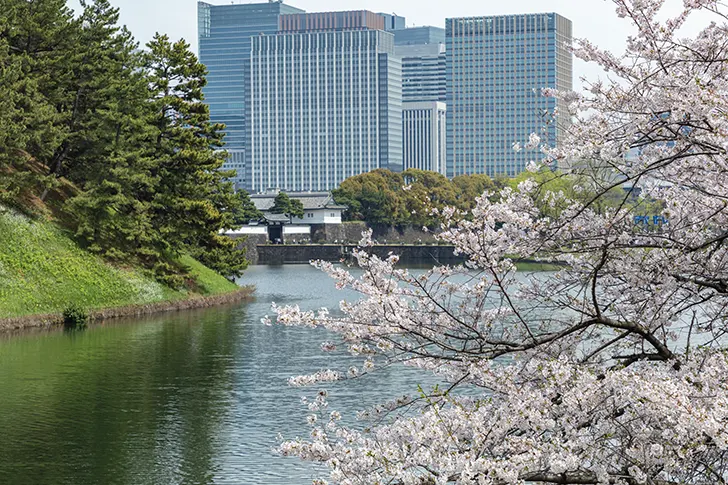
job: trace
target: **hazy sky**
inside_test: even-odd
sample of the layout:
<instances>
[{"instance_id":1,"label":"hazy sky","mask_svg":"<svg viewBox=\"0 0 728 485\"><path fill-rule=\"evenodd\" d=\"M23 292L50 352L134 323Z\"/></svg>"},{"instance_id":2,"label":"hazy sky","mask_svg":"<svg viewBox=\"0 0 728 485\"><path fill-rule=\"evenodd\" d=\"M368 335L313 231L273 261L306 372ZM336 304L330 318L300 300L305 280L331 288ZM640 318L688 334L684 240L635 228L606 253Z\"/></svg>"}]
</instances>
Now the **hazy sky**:
<instances>
[{"instance_id":1,"label":"hazy sky","mask_svg":"<svg viewBox=\"0 0 728 485\"><path fill-rule=\"evenodd\" d=\"M573 21L574 37L586 37L599 46L618 52L622 51L625 37L631 32L629 21L618 19L614 13L613 3L609 0L440 0L285 0L285 3L301 8L309 12L320 11L365 9L377 12L395 13L406 18L408 26L432 25L444 27L446 17L547 12L557 12ZM140 42L145 43L157 32L166 33L173 39L185 38L197 53L197 0L111 0L114 5L120 8L122 24L126 24ZM578 61L575 65L575 83L583 74L592 79L599 74L597 70ZM255 3L255 0L207 0L210 4ZM682 6L682 0L667 0L668 9L674 13ZM74 9L78 8L78 0L68 0L68 4ZM695 21L690 30L695 30L701 22Z\"/></svg>"}]
</instances>

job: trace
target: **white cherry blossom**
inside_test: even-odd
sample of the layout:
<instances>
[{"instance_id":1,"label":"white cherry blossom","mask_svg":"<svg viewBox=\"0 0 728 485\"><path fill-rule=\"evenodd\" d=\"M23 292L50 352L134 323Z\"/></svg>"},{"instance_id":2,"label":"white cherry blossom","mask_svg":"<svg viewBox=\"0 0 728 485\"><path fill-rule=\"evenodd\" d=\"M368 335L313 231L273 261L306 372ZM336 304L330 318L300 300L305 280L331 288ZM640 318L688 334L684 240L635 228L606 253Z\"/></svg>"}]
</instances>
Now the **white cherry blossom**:
<instances>
[{"instance_id":1,"label":"white cherry blossom","mask_svg":"<svg viewBox=\"0 0 728 485\"><path fill-rule=\"evenodd\" d=\"M558 148L545 147L535 134L525 147L572 167L579 180L578 200L530 181L498 195L484 194L468 217L451 208L439 211L445 225L439 236L469 258L464 266L438 266L420 276L398 267L396 255L382 259L367 253L372 235L365 233L355 257L363 273L358 279L339 266L320 262L315 265L332 276L338 287L358 291L362 300L341 302L340 314L275 306L277 324L322 327L338 335L337 346L362 359L361 366L294 378L292 384L317 384L351 378L399 363L430 371L452 383L452 388L435 390L402 389L405 396L361 412L361 426L350 426L330 409L325 392L306 404L313 417L310 436L281 444L280 453L326 464L331 473L314 483L365 485L523 484L528 483L627 485L725 484L728 479L728 32L725 7L714 0L684 0L684 11L664 21L663 0L614 0L617 15L630 20L635 27L623 55L608 53L583 40L574 43L573 54L609 71L611 82L594 82L582 93L542 92L567 101L568 135ZM525 277L516 271L514 257L558 263L559 271ZM693 38L684 38L679 30L697 9L716 20ZM640 194L623 192L617 203L605 203L622 186L642 188Z\"/></svg>"}]
</instances>

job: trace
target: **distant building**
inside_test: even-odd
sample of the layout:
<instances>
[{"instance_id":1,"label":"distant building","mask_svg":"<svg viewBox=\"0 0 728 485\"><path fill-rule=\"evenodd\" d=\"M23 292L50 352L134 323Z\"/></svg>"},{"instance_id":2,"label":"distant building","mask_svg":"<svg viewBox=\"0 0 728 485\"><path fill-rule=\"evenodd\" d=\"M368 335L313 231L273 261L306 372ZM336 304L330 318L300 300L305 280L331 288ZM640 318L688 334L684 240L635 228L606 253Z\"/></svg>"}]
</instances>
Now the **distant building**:
<instances>
[{"instance_id":1,"label":"distant building","mask_svg":"<svg viewBox=\"0 0 728 485\"><path fill-rule=\"evenodd\" d=\"M412 168L433 171L445 174L446 138L446 106L443 102L431 101L409 102L403 103L403 129L404 149L403 160L405 169Z\"/></svg>"},{"instance_id":2,"label":"distant building","mask_svg":"<svg viewBox=\"0 0 728 485\"><path fill-rule=\"evenodd\" d=\"M551 116L558 103L554 99L541 96L541 89L547 87L566 91L572 88L572 55L566 48L572 38L572 21L554 13L462 18L446 19L447 97L447 176L480 173L513 176L524 170L527 163L539 155L526 151L516 152L511 148L514 143L527 141L530 133L537 133L545 143L556 145L563 139L564 127L555 123ZM566 112L564 105L559 111Z\"/></svg>"},{"instance_id":3,"label":"distant building","mask_svg":"<svg viewBox=\"0 0 728 485\"><path fill-rule=\"evenodd\" d=\"M445 102L447 90L446 75L446 56L444 44L438 43L433 44L411 45L395 45L395 54L402 58L402 97L404 102L438 101Z\"/></svg>"},{"instance_id":4,"label":"distant building","mask_svg":"<svg viewBox=\"0 0 728 485\"><path fill-rule=\"evenodd\" d=\"M279 27L279 16L283 14L291 14L303 12L303 10L278 2L214 5L204 2L198 2L199 60L208 68L207 85L203 90L205 95L205 102L209 105L212 122L226 124L225 149L230 153L230 158L223 168L236 170L238 175L233 180L238 187L246 187L245 175L245 80L249 75L249 62L251 43L251 36L262 34L275 34Z\"/></svg>"},{"instance_id":5,"label":"distant building","mask_svg":"<svg viewBox=\"0 0 728 485\"><path fill-rule=\"evenodd\" d=\"M379 13L377 14L381 16L385 19L385 24L384 29L388 31L393 31L407 28L406 27L406 21L405 17L400 17L395 14Z\"/></svg>"},{"instance_id":6,"label":"distant building","mask_svg":"<svg viewBox=\"0 0 728 485\"><path fill-rule=\"evenodd\" d=\"M420 27L401 28L394 31L395 37L395 44L399 46L402 45L415 45L438 44L445 44L445 29L439 27L429 26L422 26Z\"/></svg>"},{"instance_id":7,"label":"distant building","mask_svg":"<svg viewBox=\"0 0 728 485\"><path fill-rule=\"evenodd\" d=\"M394 52L394 35L383 30L384 18L370 12L327 12L301 15L280 16L280 33L273 35L260 35L253 38L250 53L251 68L247 82L246 168L246 188L254 193L274 186L292 192L329 190L336 188L346 178L378 168L402 169L401 62Z\"/></svg>"},{"instance_id":8,"label":"distant building","mask_svg":"<svg viewBox=\"0 0 728 485\"><path fill-rule=\"evenodd\" d=\"M266 193L251 195L251 199L258 210L262 212L264 217L263 221L247 225L237 230L226 232L230 236L265 235L268 240L273 243L282 242L293 236L300 240L310 236L314 227L324 225L342 225L342 214L346 207L336 204L330 192L322 192L288 193L290 198L301 201L304 209L304 216L300 218L290 218L283 214L275 214L271 212L278 191L270 191Z\"/></svg>"},{"instance_id":9,"label":"distant building","mask_svg":"<svg viewBox=\"0 0 728 485\"><path fill-rule=\"evenodd\" d=\"M291 199L295 199L301 201L304 211L304 215L301 219L295 217L290 219L291 224L342 224L342 213L347 207L337 204L334 200L331 192L305 192L301 193L291 192L286 193ZM273 207L278 192L270 192L262 194L255 194L250 196L257 209L263 213L266 218L272 215L270 211Z\"/></svg>"}]
</instances>

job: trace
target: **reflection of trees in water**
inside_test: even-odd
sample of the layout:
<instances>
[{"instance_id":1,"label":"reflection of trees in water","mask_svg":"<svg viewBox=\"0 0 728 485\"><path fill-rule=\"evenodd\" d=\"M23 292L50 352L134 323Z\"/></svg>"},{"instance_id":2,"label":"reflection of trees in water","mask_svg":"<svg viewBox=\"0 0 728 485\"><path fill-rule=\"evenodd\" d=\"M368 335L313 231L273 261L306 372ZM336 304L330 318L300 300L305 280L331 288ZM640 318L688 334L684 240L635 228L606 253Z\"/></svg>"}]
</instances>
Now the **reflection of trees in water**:
<instances>
[{"instance_id":1,"label":"reflection of trees in water","mask_svg":"<svg viewBox=\"0 0 728 485\"><path fill-rule=\"evenodd\" d=\"M123 484L210 483L215 469L215 455L220 445L218 436L230 404L231 368L239 331L233 323L234 309L224 308L169 315L130 324L120 324L72 335L57 334L23 337L3 344L0 361L0 405L0 475L9 483L85 483Z\"/></svg>"}]
</instances>

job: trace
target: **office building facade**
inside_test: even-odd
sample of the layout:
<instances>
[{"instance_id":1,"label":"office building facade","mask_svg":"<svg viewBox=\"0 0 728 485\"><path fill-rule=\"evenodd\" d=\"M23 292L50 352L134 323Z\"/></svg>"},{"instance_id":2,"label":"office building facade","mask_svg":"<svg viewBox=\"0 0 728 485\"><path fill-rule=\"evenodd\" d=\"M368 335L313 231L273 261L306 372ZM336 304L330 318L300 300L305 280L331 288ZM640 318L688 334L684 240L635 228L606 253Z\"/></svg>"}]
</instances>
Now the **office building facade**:
<instances>
[{"instance_id":1,"label":"office building facade","mask_svg":"<svg viewBox=\"0 0 728 485\"><path fill-rule=\"evenodd\" d=\"M395 45L395 54L402 59L402 89L404 102L433 101L446 102L446 56L444 44L435 43L420 45Z\"/></svg>"},{"instance_id":2,"label":"office building facade","mask_svg":"<svg viewBox=\"0 0 728 485\"><path fill-rule=\"evenodd\" d=\"M396 14L378 13L385 21L384 29L388 31L394 31L406 28L406 17L397 16Z\"/></svg>"},{"instance_id":3,"label":"office building facade","mask_svg":"<svg viewBox=\"0 0 728 485\"><path fill-rule=\"evenodd\" d=\"M547 87L562 90L572 90L572 58L566 47L572 39L572 21L554 13L537 14L446 19L447 135L447 176L452 177L463 174L484 173L491 176L502 175L513 176L524 170L529 161L538 158L538 154L526 151L515 152L512 148L514 143L528 140L530 133L537 133L546 144L557 145L563 136L565 119L554 120L552 114L557 106L555 99L542 96L541 89Z\"/></svg>"},{"instance_id":4,"label":"office building facade","mask_svg":"<svg viewBox=\"0 0 728 485\"><path fill-rule=\"evenodd\" d=\"M238 175L233 179L237 187L243 187L247 184L244 178L245 142L245 86L244 81L249 75L249 61L252 36L262 34L274 34L279 30L279 15L301 13L303 10L278 2L225 5L214 5L204 2L198 2L199 60L208 68L207 85L204 89L205 101L209 106L212 122L226 124L225 148L231 155L223 169L235 169Z\"/></svg>"},{"instance_id":5,"label":"office building facade","mask_svg":"<svg viewBox=\"0 0 728 485\"><path fill-rule=\"evenodd\" d=\"M254 193L273 188L289 191L317 191L335 189L345 178L378 168L402 169L402 123L401 62L394 54L394 35L381 29L381 24L366 12L360 15L348 11L343 18L327 13L281 18L281 32L275 35L260 35L253 38L250 54L251 70L247 81L246 168L246 188ZM356 17L358 24L350 25Z\"/></svg>"},{"instance_id":6,"label":"office building facade","mask_svg":"<svg viewBox=\"0 0 728 485\"><path fill-rule=\"evenodd\" d=\"M395 43L397 46L412 45L445 44L445 29L432 26L422 26L418 27L403 28L394 31L395 37Z\"/></svg>"},{"instance_id":7,"label":"office building facade","mask_svg":"<svg viewBox=\"0 0 728 485\"><path fill-rule=\"evenodd\" d=\"M435 101L422 101L420 102L404 102L402 111L404 144L403 151L403 161L405 170L410 168L433 171L445 174L446 146L446 103Z\"/></svg>"}]
</instances>

